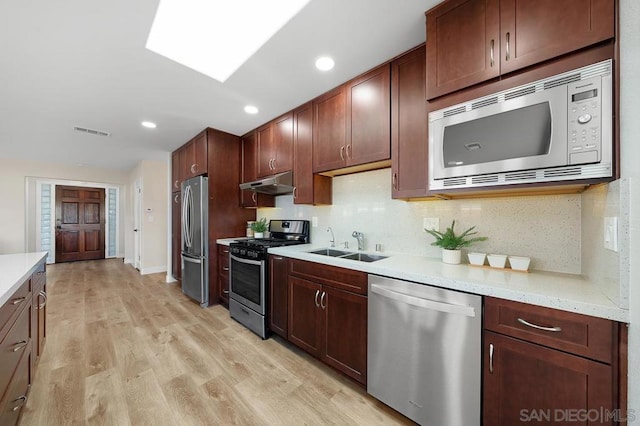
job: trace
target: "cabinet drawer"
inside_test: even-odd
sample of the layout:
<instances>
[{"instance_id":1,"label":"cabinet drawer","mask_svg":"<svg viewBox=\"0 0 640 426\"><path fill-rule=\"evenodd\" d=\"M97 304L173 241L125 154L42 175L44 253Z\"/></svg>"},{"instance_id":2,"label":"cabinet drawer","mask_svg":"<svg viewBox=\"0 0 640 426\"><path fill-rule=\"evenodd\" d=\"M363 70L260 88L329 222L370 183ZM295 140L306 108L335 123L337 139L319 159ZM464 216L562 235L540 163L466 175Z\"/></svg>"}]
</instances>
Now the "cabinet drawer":
<instances>
[{"instance_id":1,"label":"cabinet drawer","mask_svg":"<svg viewBox=\"0 0 640 426\"><path fill-rule=\"evenodd\" d=\"M291 259L289 263L290 267L290 274L295 275L312 280L312 281L333 287L356 293L363 294L367 294L367 274L362 272L349 269L325 265L313 262Z\"/></svg>"},{"instance_id":2,"label":"cabinet drawer","mask_svg":"<svg viewBox=\"0 0 640 426\"><path fill-rule=\"evenodd\" d=\"M27 300L28 305L22 311L16 321L2 341L0 341L0 392L5 389L10 380L23 353L30 350L31 344L30 340L31 310L31 300Z\"/></svg>"},{"instance_id":3,"label":"cabinet drawer","mask_svg":"<svg viewBox=\"0 0 640 426\"><path fill-rule=\"evenodd\" d=\"M8 426L11 425L16 425L24 406L26 405L30 383L31 354L28 352L22 358L13 376L6 393L3 399L0 403L0 424Z\"/></svg>"},{"instance_id":4,"label":"cabinet drawer","mask_svg":"<svg viewBox=\"0 0 640 426\"><path fill-rule=\"evenodd\" d=\"M608 363L612 361L614 333L614 322L604 319L511 301L486 297L485 302L485 329L564 351Z\"/></svg>"},{"instance_id":5,"label":"cabinet drawer","mask_svg":"<svg viewBox=\"0 0 640 426\"><path fill-rule=\"evenodd\" d=\"M35 288L35 287L43 285L46 281L46 268L45 263L41 263L38 267L32 276L32 287Z\"/></svg>"},{"instance_id":6,"label":"cabinet drawer","mask_svg":"<svg viewBox=\"0 0 640 426\"><path fill-rule=\"evenodd\" d=\"M23 307L28 300L29 296L31 280L27 279L0 309L0 342L6 333L11 324L9 320L15 318L14 314L21 308Z\"/></svg>"}]
</instances>

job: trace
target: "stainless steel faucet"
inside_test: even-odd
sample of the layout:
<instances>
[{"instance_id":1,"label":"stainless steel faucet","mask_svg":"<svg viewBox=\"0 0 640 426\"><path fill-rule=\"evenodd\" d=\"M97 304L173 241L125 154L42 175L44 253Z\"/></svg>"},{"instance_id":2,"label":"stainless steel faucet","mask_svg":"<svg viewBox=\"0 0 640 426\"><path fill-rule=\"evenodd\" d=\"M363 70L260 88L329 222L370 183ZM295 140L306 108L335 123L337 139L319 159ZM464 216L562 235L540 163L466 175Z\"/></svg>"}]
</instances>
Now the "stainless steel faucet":
<instances>
[{"instance_id":1,"label":"stainless steel faucet","mask_svg":"<svg viewBox=\"0 0 640 426\"><path fill-rule=\"evenodd\" d=\"M330 238L331 247L335 247L335 239L333 231L331 227L329 226L326 231L329 232L331 232L331 240Z\"/></svg>"},{"instance_id":2,"label":"stainless steel faucet","mask_svg":"<svg viewBox=\"0 0 640 426\"><path fill-rule=\"evenodd\" d=\"M352 236L353 237L357 239L358 246L358 250L364 250L364 234L361 232L357 231L353 231Z\"/></svg>"}]
</instances>

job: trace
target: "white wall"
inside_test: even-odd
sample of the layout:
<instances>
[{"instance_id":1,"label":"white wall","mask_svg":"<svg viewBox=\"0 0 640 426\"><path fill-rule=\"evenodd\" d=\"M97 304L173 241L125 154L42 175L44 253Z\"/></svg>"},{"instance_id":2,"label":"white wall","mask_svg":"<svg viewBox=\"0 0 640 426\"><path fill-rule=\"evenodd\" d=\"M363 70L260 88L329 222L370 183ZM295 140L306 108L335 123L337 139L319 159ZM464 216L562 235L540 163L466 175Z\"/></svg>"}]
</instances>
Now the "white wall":
<instances>
[{"instance_id":1,"label":"white wall","mask_svg":"<svg viewBox=\"0 0 640 426\"><path fill-rule=\"evenodd\" d=\"M620 120L621 130L622 176L630 179L629 236L630 246L629 279L630 283L629 298L630 325L629 330L629 386L628 390L629 408L635 410L636 420L631 424L640 425L640 257L640 119L640 107L637 100L640 93L640 82L638 78L640 67L640 31L638 25L640 21L640 3L636 0L620 0L620 32L621 58L620 62L621 76L620 80L621 108Z\"/></svg>"},{"instance_id":2,"label":"white wall","mask_svg":"<svg viewBox=\"0 0 640 426\"><path fill-rule=\"evenodd\" d=\"M140 272L143 274L163 272L167 271L167 249L169 242L167 236L170 214L168 210L168 171L167 162L144 160L137 165L128 176L128 182L126 186L127 202L125 225L126 229L125 236L125 261L133 263L134 243L133 233L134 223L135 181L140 179L142 190L142 198L140 218Z\"/></svg>"},{"instance_id":3,"label":"white wall","mask_svg":"<svg viewBox=\"0 0 640 426\"><path fill-rule=\"evenodd\" d=\"M27 223L31 224L29 229L33 229L35 214L35 186L27 187L27 177L33 178L54 179L109 184L117 186L121 186L127 182L127 173L119 170L98 169L49 163L0 158L0 196L2 200L0 204L0 254L24 252L35 246L35 232L27 236ZM118 253L122 253L122 247L118 247ZM122 245L122 233L120 240Z\"/></svg>"}]
</instances>

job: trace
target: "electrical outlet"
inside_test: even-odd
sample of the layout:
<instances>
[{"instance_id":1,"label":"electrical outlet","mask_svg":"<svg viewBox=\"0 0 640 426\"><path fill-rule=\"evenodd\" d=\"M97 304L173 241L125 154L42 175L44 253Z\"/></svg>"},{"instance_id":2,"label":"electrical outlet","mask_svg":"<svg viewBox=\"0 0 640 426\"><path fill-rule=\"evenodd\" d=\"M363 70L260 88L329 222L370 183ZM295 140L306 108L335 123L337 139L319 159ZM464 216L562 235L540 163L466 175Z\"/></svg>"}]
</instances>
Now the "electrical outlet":
<instances>
[{"instance_id":1,"label":"electrical outlet","mask_svg":"<svg viewBox=\"0 0 640 426\"><path fill-rule=\"evenodd\" d=\"M318 217L314 216L312 218L312 227L318 227Z\"/></svg>"},{"instance_id":2,"label":"electrical outlet","mask_svg":"<svg viewBox=\"0 0 640 426\"><path fill-rule=\"evenodd\" d=\"M618 217L604 217L604 248L618 253Z\"/></svg>"},{"instance_id":3,"label":"electrical outlet","mask_svg":"<svg viewBox=\"0 0 640 426\"><path fill-rule=\"evenodd\" d=\"M423 218L423 227L424 229L433 230L439 230L439 218Z\"/></svg>"}]
</instances>

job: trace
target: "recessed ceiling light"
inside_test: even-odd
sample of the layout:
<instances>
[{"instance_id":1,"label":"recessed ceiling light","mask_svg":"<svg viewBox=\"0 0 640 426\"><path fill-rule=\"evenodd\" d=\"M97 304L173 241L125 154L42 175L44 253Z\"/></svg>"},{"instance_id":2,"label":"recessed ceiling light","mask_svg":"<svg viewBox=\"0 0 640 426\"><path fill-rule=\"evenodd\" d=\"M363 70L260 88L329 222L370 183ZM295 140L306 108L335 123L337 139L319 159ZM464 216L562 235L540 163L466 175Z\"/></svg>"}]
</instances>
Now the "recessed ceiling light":
<instances>
[{"instance_id":1,"label":"recessed ceiling light","mask_svg":"<svg viewBox=\"0 0 640 426\"><path fill-rule=\"evenodd\" d=\"M222 82L230 76L265 43L302 9L307 5L310 0L280 0L276 1L256 0L231 1L169 0L160 0L158 8L145 47L152 51Z\"/></svg>"},{"instance_id":2,"label":"recessed ceiling light","mask_svg":"<svg viewBox=\"0 0 640 426\"><path fill-rule=\"evenodd\" d=\"M315 64L318 69L323 71L327 71L332 69L334 67L335 63L333 59L329 57L325 56L324 56L317 59Z\"/></svg>"},{"instance_id":3,"label":"recessed ceiling light","mask_svg":"<svg viewBox=\"0 0 640 426\"><path fill-rule=\"evenodd\" d=\"M257 107L250 105L248 105L244 107L244 111L249 114L257 114L259 111Z\"/></svg>"},{"instance_id":4,"label":"recessed ceiling light","mask_svg":"<svg viewBox=\"0 0 640 426\"><path fill-rule=\"evenodd\" d=\"M144 121L141 123L144 127L153 129L157 127L158 126L154 123L149 121Z\"/></svg>"}]
</instances>

